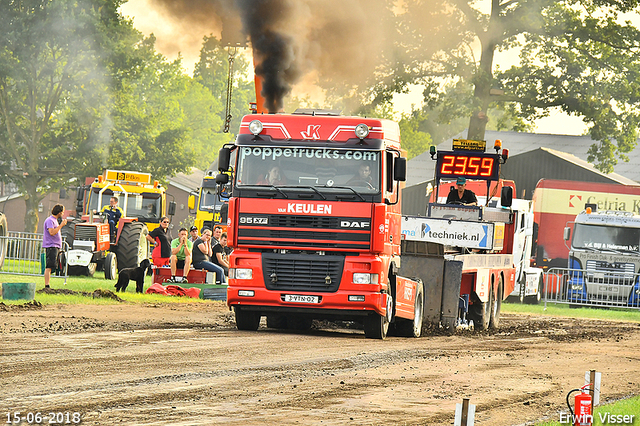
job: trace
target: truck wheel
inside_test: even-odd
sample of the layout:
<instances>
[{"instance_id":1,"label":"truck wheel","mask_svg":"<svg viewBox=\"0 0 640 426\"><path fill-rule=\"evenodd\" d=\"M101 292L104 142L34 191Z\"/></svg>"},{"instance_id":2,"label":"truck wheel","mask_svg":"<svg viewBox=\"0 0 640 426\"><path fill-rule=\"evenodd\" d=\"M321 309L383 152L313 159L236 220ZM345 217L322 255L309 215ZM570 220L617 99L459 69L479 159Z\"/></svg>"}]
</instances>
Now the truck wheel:
<instances>
[{"instance_id":1,"label":"truck wheel","mask_svg":"<svg viewBox=\"0 0 640 426\"><path fill-rule=\"evenodd\" d=\"M494 330L499 327L501 306L503 294L503 281L501 276L498 283L498 290L497 294L494 298L493 296L491 314L489 327Z\"/></svg>"},{"instance_id":2,"label":"truck wheel","mask_svg":"<svg viewBox=\"0 0 640 426\"><path fill-rule=\"evenodd\" d=\"M266 325L268 328L279 329L286 329L287 327L287 317L283 315L273 314L271 315L267 315L266 318Z\"/></svg>"},{"instance_id":3,"label":"truck wheel","mask_svg":"<svg viewBox=\"0 0 640 426\"><path fill-rule=\"evenodd\" d=\"M525 297L525 303L530 304L539 304L541 300L541 296L544 289L544 280L542 275L540 275L538 285L538 291L536 295L530 296Z\"/></svg>"},{"instance_id":4,"label":"truck wheel","mask_svg":"<svg viewBox=\"0 0 640 426\"><path fill-rule=\"evenodd\" d=\"M106 257L104 264L104 269L105 279L110 280L115 279L118 271L117 268L117 259L115 253L109 252Z\"/></svg>"},{"instance_id":5,"label":"truck wheel","mask_svg":"<svg viewBox=\"0 0 640 426\"><path fill-rule=\"evenodd\" d=\"M395 331L398 336L407 337L412 337L417 338L421 336L423 321L423 306L424 302L423 297L423 286L422 282L419 282L416 289L416 293L414 305L414 320L409 320L400 318L396 318L395 325Z\"/></svg>"},{"instance_id":6,"label":"truck wheel","mask_svg":"<svg viewBox=\"0 0 640 426\"><path fill-rule=\"evenodd\" d=\"M74 219L68 221L66 225L62 229L61 227L60 233L63 239L68 243L69 249L73 248L74 237L75 233L75 227L78 220Z\"/></svg>"},{"instance_id":7,"label":"truck wheel","mask_svg":"<svg viewBox=\"0 0 640 426\"><path fill-rule=\"evenodd\" d=\"M473 320L474 323L474 327L480 330L487 330L489 326L490 317L493 294L493 290L491 288L489 300L486 302L481 302L479 298L475 292L472 293L472 296L474 303L469 305L469 319Z\"/></svg>"},{"instance_id":8,"label":"truck wheel","mask_svg":"<svg viewBox=\"0 0 640 426\"><path fill-rule=\"evenodd\" d=\"M245 311L240 307L235 307L235 316L237 328L239 330L255 331L258 329L260 321L260 317L259 313L251 311Z\"/></svg>"},{"instance_id":9,"label":"truck wheel","mask_svg":"<svg viewBox=\"0 0 640 426\"><path fill-rule=\"evenodd\" d=\"M6 255L7 247L7 241L6 237L8 232L6 216L0 212L0 270L3 266L4 260Z\"/></svg>"},{"instance_id":10,"label":"truck wheel","mask_svg":"<svg viewBox=\"0 0 640 426\"><path fill-rule=\"evenodd\" d=\"M143 223L137 222L125 223L123 228L117 245L116 254L118 260L117 265L118 271L127 268L134 268L138 266L143 259L149 258L149 244L146 238L148 231L147 227Z\"/></svg>"},{"instance_id":11,"label":"truck wheel","mask_svg":"<svg viewBox=\"0 0 640 426\"><path fill-rule=\"evenodd\" d=\"M386 316L381 316L376 313L372 313L365 317L364 322L364 333L366 338L377 339L384 339L386 338L389 326L389 323Z\"/></svg>"},{"instance_id":12,"label":"truck wheel","mask_svg":"<svg viewBox=\"0 0 640 426\"><path fill-rule=\"evenodd\" d=\"M312 325L312 318L304 316L291 315L286 317L286 328L293 330L301 331L305 331L310 329Z\"/></svg>"}]
</instances>

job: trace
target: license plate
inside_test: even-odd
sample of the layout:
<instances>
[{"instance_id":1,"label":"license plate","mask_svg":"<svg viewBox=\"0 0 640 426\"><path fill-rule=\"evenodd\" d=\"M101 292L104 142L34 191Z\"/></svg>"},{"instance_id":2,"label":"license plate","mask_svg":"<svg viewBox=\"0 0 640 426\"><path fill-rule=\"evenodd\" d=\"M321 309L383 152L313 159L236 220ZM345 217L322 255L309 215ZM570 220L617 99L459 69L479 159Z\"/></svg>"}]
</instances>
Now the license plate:
<instances>
[{"instance_id":1,"label":"license plate","mask_svg":"<svg viewBox=\"0 0 640 426\"><path fill-rule=\"evenodd\" d=\"M599 292L608 292L617 293L619 292L619 288L615 286L599 286Z\"/></svg>"},{"instance_id":2,"label":"license plate","mask_svg":"<svg viewBox=\"0 0 640 426\"><path fill-rule=\"evenodd\" d=\"M286 302L307 303L319 303L319 297L317 296L305 295L285 295L284 297L284 301Z\"/></svg>"}]
</instances>

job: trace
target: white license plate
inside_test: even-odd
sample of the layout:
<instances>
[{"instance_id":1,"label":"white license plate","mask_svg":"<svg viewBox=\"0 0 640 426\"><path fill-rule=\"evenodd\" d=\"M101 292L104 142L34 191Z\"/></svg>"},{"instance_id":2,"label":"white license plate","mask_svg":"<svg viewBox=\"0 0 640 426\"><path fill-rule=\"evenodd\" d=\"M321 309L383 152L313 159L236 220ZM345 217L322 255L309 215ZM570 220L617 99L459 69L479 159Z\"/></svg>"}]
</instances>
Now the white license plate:
<instances>
[{"instance_id":1,"label":"white license plate","mask_svg":"<svg viewBox=\"0 0 640 426\"><path fill-rule=\"evenodd\" d=\"M305 295L288 295L288 294L284 296L284 301L286 302L307 303L319 303L319 297L317 296Z\"/></svg>"},{"instance_id":2,"label":"white license plate","mask_svg":"<svg viewBox=\"0 0 640 426\"><path fill-rule=\"evenodd\" d=\"M599 286L599 292L608 292L617 293L619 292L619 288L616 286Z\"/></svg>"}]
</instances>

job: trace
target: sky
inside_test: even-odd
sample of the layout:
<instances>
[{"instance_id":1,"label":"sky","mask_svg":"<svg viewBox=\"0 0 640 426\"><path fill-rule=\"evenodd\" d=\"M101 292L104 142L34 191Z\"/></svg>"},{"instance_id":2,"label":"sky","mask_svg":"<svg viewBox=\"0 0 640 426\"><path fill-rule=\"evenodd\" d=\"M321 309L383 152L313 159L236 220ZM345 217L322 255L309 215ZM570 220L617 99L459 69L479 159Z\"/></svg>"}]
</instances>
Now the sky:
<instances>
[{"instance_id":1,"label":"sky","mask_svg":"<svg viewBox=\"0 0 640 426\"><path fill-rule=\"evenodd\" d=\"M191 74L198 59L203 36L212 33L219 37L211 26L190 22L189 23L177 21L151 0L130 0L121 7L121 13L133 20L134 26L146 36L152 33L156 36L156 49L170 60L176 59L180 54L186 73ZM584 134L587 129L580 117L568 116L558 109L550 112L549 117L536 121L535 133L578 135ZM410 112L412 106L419 107L422 101L422 87L415 86L411 88L408 94L398 94L394 96L394 108L399 112ZM514 59L497 53L496 62L501 63L503 68ZM296 92L298 96L303 95Z\"/></svg>"}]
</instances>

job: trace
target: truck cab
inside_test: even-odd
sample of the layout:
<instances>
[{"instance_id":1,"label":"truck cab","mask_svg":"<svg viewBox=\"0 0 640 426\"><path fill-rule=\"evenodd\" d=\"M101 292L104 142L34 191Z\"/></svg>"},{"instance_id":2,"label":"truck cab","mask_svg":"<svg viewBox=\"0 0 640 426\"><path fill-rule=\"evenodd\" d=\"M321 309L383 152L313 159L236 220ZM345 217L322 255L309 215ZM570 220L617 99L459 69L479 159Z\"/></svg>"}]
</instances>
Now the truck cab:
<instances>
[{"instance_id":1,"label":"truck cab","mask_svg":"<svg viewBox=\"0 0 640 426\"><path fill-rule=\"evenodd\" d=\"M638 277L640 266L640 216L629 212L615 211L603 211L593 212L591 207L575 217L572 236L570 227L565 228L565 241L571 241L569 252L569 272L567 286L567 299L572 302L589 302L638 306L640 302L640 287Z\"/></svg>"}]
</instances>

